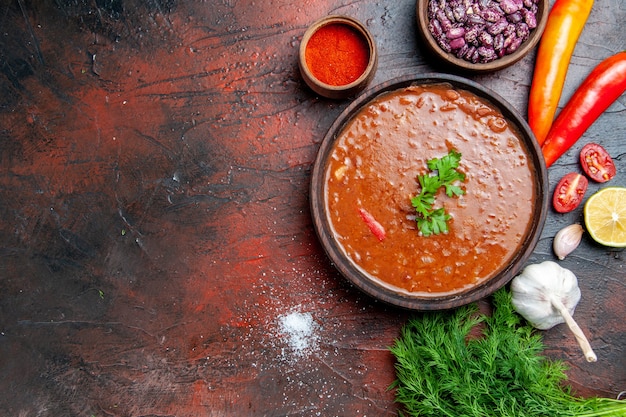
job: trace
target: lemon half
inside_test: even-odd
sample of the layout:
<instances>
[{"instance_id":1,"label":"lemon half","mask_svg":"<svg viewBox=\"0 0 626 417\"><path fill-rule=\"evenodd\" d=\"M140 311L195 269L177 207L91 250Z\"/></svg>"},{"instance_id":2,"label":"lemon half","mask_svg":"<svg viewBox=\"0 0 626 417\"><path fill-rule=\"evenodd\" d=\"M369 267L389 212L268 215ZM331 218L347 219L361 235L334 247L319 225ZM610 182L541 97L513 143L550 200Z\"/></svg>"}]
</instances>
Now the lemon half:
<instances>
[{"instance_id":1,"label":"lemon half","mask_svg":"<svg viewBox=\"0 0 626 417\"><path fill-rule=\"evenodd\" d=\"M606 187L593 194L586 202L584 208L584 217L586 228L590 236L597 242L605 246L618 247L626 247L626 188L622 187Z\"/></svg>"}]
</instances>

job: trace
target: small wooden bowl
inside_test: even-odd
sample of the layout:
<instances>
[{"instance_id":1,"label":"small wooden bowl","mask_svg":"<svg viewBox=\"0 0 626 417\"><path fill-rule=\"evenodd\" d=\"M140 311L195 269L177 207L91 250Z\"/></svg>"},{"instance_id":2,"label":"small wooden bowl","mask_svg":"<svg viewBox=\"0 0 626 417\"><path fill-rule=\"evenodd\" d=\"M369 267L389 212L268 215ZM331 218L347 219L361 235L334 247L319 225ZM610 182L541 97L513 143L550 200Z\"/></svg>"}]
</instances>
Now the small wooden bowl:
<instances>
[{"instance_id":1,"label":"small wooden bowl","mask_svg":"<svg viewBox=\"0 0 626 417\"><path fill-rule=\"evenodd\" d=\"M376 45L373 37L366 27L362 23L355 19L347 16L336 15L332 15L323 18L317 21L310 26L305 33L301 42L299 50L299 63L300 71L305 82L313 91L322 96L333 99L345 99L354 96L365 88L372 80L376 72L378 59ZM317 31L326 26L332 24L337 24L344 25L352 29L361 36L369 51L369 60L367 66L359 77L350 83L342 85L332 85L324 82L315 77L306 62L306 52L308 44L311 38Z\"/></svg>"},{"instance_id":2,"label":"small wooden bowl","mask_svg":"<svg viewBox=\"0 0 626 417\"><path fill-rule=\"evenodd\" d=\"M429 0L417 0L416 5L416 12L418 31L420 38L424 43L428 51L432 53L435 57L448 66L458 69L479 73L485 73L500 70L512 65L520 60L530 52L538 43L544 31L546 25L549 12L549 0L539 0L537 4L538 8L536 16L537 24L536 28L532 29L529 36L519 47L516 51L509 55L505 55L490 62L484 63L474 63L455 56L452 52L447 52L441 48L428 28L429 23L428 10Z\"/></svg>"}]
</instances>

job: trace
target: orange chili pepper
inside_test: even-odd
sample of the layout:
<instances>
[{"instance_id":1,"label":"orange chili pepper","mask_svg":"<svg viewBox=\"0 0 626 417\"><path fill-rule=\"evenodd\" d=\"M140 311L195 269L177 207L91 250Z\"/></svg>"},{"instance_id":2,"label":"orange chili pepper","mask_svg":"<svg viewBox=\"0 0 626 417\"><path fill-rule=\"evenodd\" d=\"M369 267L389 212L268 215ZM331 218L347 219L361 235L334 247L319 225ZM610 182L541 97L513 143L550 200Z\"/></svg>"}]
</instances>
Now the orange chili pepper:
<instances>
[{"instance_id":1,"label":"orange chili pepper","mask_svg":"<svg viewBox=\"0 0 626 417\"><path fill-rule=\"evenodd\" d=\"M540 145L543 144L552 124L561 95L569 63L576 44L593 6L594 0L556 0L549 14L545 29L538 48L533 79L531 86L528 107L528 122Z\"/></svg>"}]
</instances>

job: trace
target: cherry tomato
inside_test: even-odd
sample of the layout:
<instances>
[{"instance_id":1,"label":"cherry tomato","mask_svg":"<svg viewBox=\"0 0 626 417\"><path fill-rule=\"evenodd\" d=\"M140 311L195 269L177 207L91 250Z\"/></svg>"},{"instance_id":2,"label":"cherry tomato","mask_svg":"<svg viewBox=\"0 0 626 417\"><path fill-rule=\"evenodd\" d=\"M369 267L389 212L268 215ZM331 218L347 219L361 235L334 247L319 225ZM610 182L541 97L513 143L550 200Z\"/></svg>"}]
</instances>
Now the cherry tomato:
<instances>
[{"instance_id":1,"label":"cherry tomato","mask_svg":"<svg viewBox=\"0 0 626 417\"><path fill-rule=\"evenodd\" d=\"M594 181L603 183L614 177L616 173L616 168L612 159L608 152L600 145L595 143L589 143L583 147L580 153L580 162L585 173Z\"/></svg>"},{"instance_id":2,"label":"cherry tomato","mask_svg":"<svg viewBox=\"0 0 626 417\"><path fill-rule=\"evenodd\" d=\"M581 202L588 186L588 180L583 175L573 172L567 174L560 180L555 189L553 197L553 205L556 211L560 213L566 213L575 209Z\"/></svg>"}]
</instances>

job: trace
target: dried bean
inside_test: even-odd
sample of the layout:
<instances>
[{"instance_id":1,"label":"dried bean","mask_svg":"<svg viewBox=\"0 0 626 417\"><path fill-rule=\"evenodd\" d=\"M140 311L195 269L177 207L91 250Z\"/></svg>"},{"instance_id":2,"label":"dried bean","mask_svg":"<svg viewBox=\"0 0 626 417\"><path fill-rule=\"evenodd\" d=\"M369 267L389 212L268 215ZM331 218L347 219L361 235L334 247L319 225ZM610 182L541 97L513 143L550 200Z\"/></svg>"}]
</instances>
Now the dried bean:
<instances>
[{"instance_id":1,"label":"dried bean","mask_svg":"<svg viewBox=\"0 0 626 417\"><path fill-rule=\"evenodd\" d=\"M455 19L452 9L449 5L445 5L447 6L443 9L446 16L452 23L453 21L454 23Z\"/></svg>"},{"instance_id":2,"label":"dried bean","mask_svg":"<svg viewBox=\"0 0 626 417\"><path fill-rule=\"evenodd\" d=\"M465 35L465 28L461 27L454 27L452 28L446 32L446 35L448 39L454 39L462 37Z\"/></svg>"},{"instance_id":3,"label":"dried bean","mask_svg":"<svg viewBox=\"0 0 626 417\"><path fill-rule=\"evenodd\" d=\"M498 13L503 16L506 14L502 9L498 3L496 3L493 5L493 9Z\"/></svg>"},{"instance_id":4,"label":"dried bean","mask_svg":"<svg viewBox=\"0 0 626 417\"><path fill-rule=\"evenodd\" d=\"M428 0L427 12L429 20L428 29L442 49L470 62L489 62L515 51L529 37L530 33L537 25L538 0Z\"/></svg>"},{"instance_id":5,"label":"dried bean","mask_svg":"<svg viewBox=\"0 0 626 417\"><path fill-rule=\"evenodd\" d=\"M482 46L493 46L493 38L488 32L482 31L478 36L478 40Z\"/></svg>"},{"instance_id":6,"label":"dried bean","mask_svg":"<svg viewBox=\"0 0 626 417\"><path fill-rule=\"evenodd\" d=\"M465 37L466 42L473 44L478 42L478 36L483 30L483 26L479 25L475 25L466 30Z\"/></svg>"},{"instance_id":7,"label":"dried bean","mask_svg":"<svg viewBox=\"0 0 626 417\"><path fill-rule=\"evenodd\" d=\"M507 15L506 18L509 22L513 23L517 23L523 20L524 19L523 12L521 11L517 11L517 12L510 14Z\"/></svg>"},{"instance_id":8,"label":"dried bean","mask_svg":"<svg viewBox=\"0 0 626 417\"><path fill-rule=\"evenodd\" d=\"M433 18L436 14L437 10L439 9L438 5L436 1L429 1L428 4L427 12L429 19L433 19Z\"/></svg>"},{"instance_id":9,"label":"dried bean","mask_svg":"<svg viewBox=\"0 0 626 417\"><path fill-rule=\"evenodd\" d=\"M435 38L439 46L446 52L451 52L451 48L447 39L443 34L441 37Z\"/></svg>"},{"instance_id":10,"label":"dried bean","mask_svg":"<svg viewBox=\"0 0 626 417\"><path fill-rule=\"evenodd\" d=\"M488 22L495 22L499 20L502 16L502 14L498 12L495 8L490 7L482 11L481 16Z\"/></svg>"},{"instance_id":11,"label":"dried bean","mask_svg":"<svg viewBox=\"0 0 626 417\"><path fill-rule=\"evenodd\" d=\"M459 58L463 59L463 58L469 49L471 47L465 43L462 47L457 50L456 49L455 55Z\"/></svg>"},{"instance_id":12,"label":"dried bean","mask_svg":"<svg viewBox=\"0 0 626 417\"><path fill-rule=\"evenodd\" d=\"M480 59L480 55L477 49L475 49L471 57L470 58L470 62L474 63L478 63Z\"/></svg>"},{"instance_id":13,"label":"dried bean","mask_svg":"<svg viewBox=\"0 0 626 417\"><path fill-rule=\"evenodd\" d=\"M523 40L527 39L529 36L530 30L527 24L525 23L520 23L516 25L516 33L517 37L522 39Z\"/></svg>"},{"instance_id":14,"label":"dried bean","mask_svg":"<svg viewBox=\"0 0 626 417\"><path fill-rule=\"evenodd\" d=\"M428 26L430 31L432 35L436 37L440 37L443 33L440 22L435 19L430 21Z\"/></svg>"},{"instance_id":15,"label":"dried bean","mask_svg":"<svg viewBox=\"0 0 626 417\"><path fill-rule=\"evenodd\" d=\"M517 39L515 33L514 33L506 37L505 38L503 44L503 48L507 48L512 44L515 39Z\"/></svg>"},{"instance_id":16,"label":"dried bean","mask_svg":"<svg viewBox=\"0 0 626 417\"><path fill-rule=\"evenodd\" d=\"M503 17L498 21L496 22L487 29L488 33L492 35L496 35L500 33L507 27L509 23L505 17Z\"/></svg>"},{"instance_id":17,"label":"dried bean","mask_svg":"<svg viewBox=\"0 0 626 417\"><path fill-rule=\"evenodd\" d=\"M472 56L476 53L476 49L478 49L474 46L468 46L467 53L466 51L462 58L468 61L471 61Z\"/></svg>"},{"instance_id":18,"label":"dried bean","mask_svg":"<svg viewBox=\"0 0 626 417\"><path fill-rule=\"evenodd\" d=\"M537 4L533 5L530 9L527 9L536 16L539 10L539 6Z\"/></svg>"},{"instance_id":19,"label":"dried bean","mask_svg":"<svg viewBox=\"0 0 626 417\"><path fill-rule=\"evenodd\" d=\"M465 41L462 37L458 37L460 38L457 38L450 40L449 45L452 50L457 50L466 45Z\"/></svg>"},{"instance_id":20,"label":"dried bean","mask_svg":"<svg viewBox=\"0 0 626 417\"><path fill-rule=\"evenodd\" d=\"M461 4L457 4L453 9L453 14L456 21L462 23L466 21L467 19L466 8Z\"/></svg>"},{"instance_id":21,"label":"dried bean","mask_svg":"<svg viewBox=\"0 0 626 417\"><path fill-rule=\"evenodd\" d=\"M523 39L521 38L515 38L511 44L506 48L506 53L509 54L510 54L516 51L519 47L523 41Z\"/></svg>"},{"instance_id":22,"label":"dried bean","mask_svg":"<svg viewBox=\"0 0 626 417\"><path fill-rule=\"evenodd\" d=\"M478 53L480 56L483 62L489 62L494 60L498 57L497 56L494 49L491 47L481 46L477 48Z\"/></svg>"},{"instance_id":23,"label":"dried bean","mask_svg":"<svg viewBox=\"0 0 626 417\"><path fill-rule=\"evenodd\" d=\"M504 37L502 33L498 33L494 38L493 47L500 57L504 54Z\"/></svg>"},{"instance_id":24,"label":"dried bean","mask_svg":"<svg viewBox=\"0 0 626 417\"><path fill-rule=\"evenodd\" d=\"M448 31L452 26L452 22L448 19L443 10L438 10L436 13L436 19L440 22L441 26L444 31Z\"/></svg>"},{"instance_id":25,"label":"dried bean","mask_svg":"<svg viewBox=\"0 0 626 417\"><path fill-rule=\"evenodd\" d=\"M515 34L516 32L516 25L514 24L509 24L506 29L502 32L505 37L508 37Z\"/></svg>"},{"instance_id":26,"label":"dried bean","mask_svg":"<svg viewBox=\"0 0 626 417\"><path fill-rule=\"evenodd\" d=\"M523 2L523 0L501 0L500 2L500 6L504 13L509 14L515 13L524 7Z\"/></svg>"},{"instance_id":27,"label":"dried bean","mask_svg":"<svg viewBox=\"0 0 626 417\"><path fill-rule=\"evenodd\" d=\"M529 29L533 29L537 27L537 23L536 16L535 14L525 9L522 13L524 18L524 21L527 25Z\"/></svg>"},{"instance_id":28,"label":"dried bean","mask_svg":"<svg viewBox=\"0 0 626 417\"><path fill-rule=\"evenodd\" d=\"M484 24L486 23L482 16L476 13L470 13L472 14L467 14L467 22L470 24L479 25Z\"/></svg>"}]
</instances>

